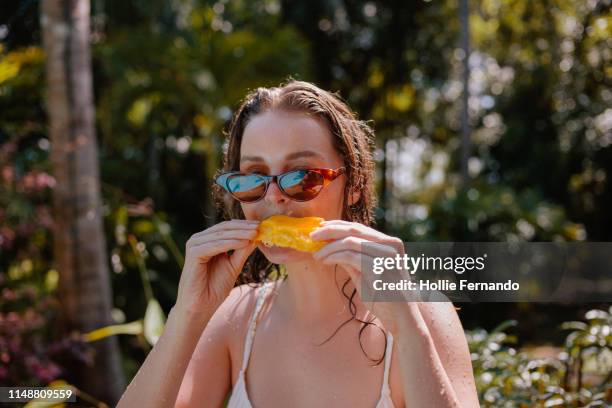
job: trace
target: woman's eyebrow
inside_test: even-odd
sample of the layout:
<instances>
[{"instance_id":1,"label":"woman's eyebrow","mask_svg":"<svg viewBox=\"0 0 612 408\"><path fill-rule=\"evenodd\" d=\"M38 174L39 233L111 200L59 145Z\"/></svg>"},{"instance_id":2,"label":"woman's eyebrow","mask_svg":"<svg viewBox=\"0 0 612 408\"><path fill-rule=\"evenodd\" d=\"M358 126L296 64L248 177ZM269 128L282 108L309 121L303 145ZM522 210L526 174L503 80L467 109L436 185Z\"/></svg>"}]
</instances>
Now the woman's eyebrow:
<instances>
[{"instance_id":1,"label":"woman's eyebrow","mask_svg":"<svg viewBox=\"0 0 612 408\"><path fill-rule=\"evenodd\" d=\"M324 158L320 154L313 151L307 150L303 150L305 151L300 151L292 153L286 156L286 160L293 160L298 158L309 157ZM241 156L240 162L252 161L259 162L265 161L262 157L258 156Z\"/></svg>"}]
</instances>

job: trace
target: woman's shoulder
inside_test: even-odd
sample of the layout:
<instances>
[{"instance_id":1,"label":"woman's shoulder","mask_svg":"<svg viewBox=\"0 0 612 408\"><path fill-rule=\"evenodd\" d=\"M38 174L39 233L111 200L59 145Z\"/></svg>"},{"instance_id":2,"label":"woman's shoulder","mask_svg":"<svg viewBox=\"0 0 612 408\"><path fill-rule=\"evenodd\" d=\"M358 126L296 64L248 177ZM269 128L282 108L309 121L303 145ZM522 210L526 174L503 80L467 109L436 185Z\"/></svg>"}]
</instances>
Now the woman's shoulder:
<instances>
[{"instance_id":1,"label":"woman's shoulder","mask_svg":"<svg viewBox=\"0 0 612 408\"><path fill-rule=\"evenodd\" d=\"M226 336L229 345L231 346L241 335L245 333L251 317L254 311L258 295L259 295L259 289L263 284L248 283L237 286L233 288L228 296L219 307L215 313L213 319Z\"/></svg>"},{"instance_id":2,"label":"woman's shoulder","mask_svg":"<svg viewBox=\"0 0 612 408\"><path fill-rule=\"evenodd\" d=\"M216 313L221 313L223 316L223 320L229 323L248 317L253 310L255 305L259 287L261 287L261 284L248 283L236 286L230 292L228 296L219 307Z\"/></svg>"},{"instance_id":3,"label":"woman's shoulder","mask_svg":"<svg viewBox=\"0 0 612 408\"><path fill-rule=\"evenodd\" d=\"M213 315L214 324L219 331L220 339L228 350L232 366L240 367L248 328L252 315L253 315L262 284L249 283L237 286L233 288L228 296Z\"/></svg>"}]
</instances>

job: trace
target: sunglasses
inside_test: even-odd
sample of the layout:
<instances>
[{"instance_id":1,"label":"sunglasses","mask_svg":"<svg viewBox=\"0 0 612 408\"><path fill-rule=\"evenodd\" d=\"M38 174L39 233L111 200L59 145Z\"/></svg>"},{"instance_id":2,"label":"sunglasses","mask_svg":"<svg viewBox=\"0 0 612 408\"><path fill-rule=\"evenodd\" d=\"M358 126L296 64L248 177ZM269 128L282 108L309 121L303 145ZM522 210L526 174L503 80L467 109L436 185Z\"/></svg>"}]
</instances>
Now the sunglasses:
<instances>
[{"instance_id":1,"label":"sunglasses","mask_svg":"<svg viewBox=\"0 0 612 408\"><path fill-rule=\"evenodd\" d=\"M294 170L277 175L264 175L256 173L241 173L236 171L224 173L215 178L215 182L231 194L233 198L245 203L252 203L261 200L265 195L271 182L275 181L283 195L295 201L308 201L313 199L319 194L322 189L339 176L345 172L345 168L341 167L337 169L324 169L320 168L310 169L302 169Z\"/></svg>"}]
</instances>

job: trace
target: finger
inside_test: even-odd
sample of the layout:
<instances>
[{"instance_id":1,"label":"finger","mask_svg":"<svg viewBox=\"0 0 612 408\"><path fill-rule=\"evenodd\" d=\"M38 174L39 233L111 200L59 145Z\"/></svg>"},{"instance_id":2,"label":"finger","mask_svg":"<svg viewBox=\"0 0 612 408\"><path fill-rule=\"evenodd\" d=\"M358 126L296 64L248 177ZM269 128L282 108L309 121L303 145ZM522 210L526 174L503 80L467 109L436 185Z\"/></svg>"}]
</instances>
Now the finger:
<instances>
[{"instance_id":1,"label":"finger","mask_svg":"<svg viewBox=\"0 0 612 408\"><path fill-rule=\"evenodd\" d=\"M323 226L319 228L310 234L310 238L316 241L323 240L337 240L349 236L353 236L381 244L388 245L396 249L398 253L405 254L404 244L402 240L398 238L384 234L374 229L358 223L335 220L325 222Z\"/></svg>"},{"instance_id":2,"label":"finger","mask_svg":"<svg viewBox=\"0 0 612 408\"><path fill-rule=\"evenodd\" d=\"M325 236L329 235L331 238L334 238L334 234L330 235L330 231L335 231L336 233L345 232L351 232L355 235L361 235L366 227L362 224L353 222L349 222L342 220L331 220L327 221L323 221L318 228L313 231L309 236L313 239L324 239L319 237L322 235Z\"/></svg>"},{"instance_id":3,"label":"finger","mask_svg":"<svg viewBox=\"0 0 612 408\"><path fill-rule=\"evenodd\" d=\"M329 255L334 252L348 249L356 251L360 251L362 243L367 241L361 238L349 236L329 243L317 251L312 254L314 259L321 259Z\"/></svg>"},{"instance_id":4,"label":"finger","mask_svg":"<svg viewBox=\"0 0 612 408\"><path fill-rule=\"evenodd\" d=\"M333 253L347 249L363 253L372 257L395 257L398 253L394 247L370 241L357 237L349 236L328 244L313 254L314 259L320 259Z\"/></svg>"},{"instance_id":5,"label":"finger","mask_svg":"<svg viewBox=\"0 0 612 408\"><path fill-rule=\"evenodd\" d=\"M346 265L342 265L341 267L345 270L353 282L354 286L359 290L359 295L360 293L361 283L362 279L362 275L360 271L350 266Z\"/></svg>"},{"instance_id":6,"label":"finger","mask_svg":"<svg viewBox=\"0 0 612 408\"><path fill-rule=\"evenodd\" d=\"M192 237L200 236L208 233L217 231L222 230L236 230L245 229L250 230L258 228L260 221L252 220L227 220L229 221L224 221L204 230L199 232L192 235Z\"/></svg>"},{"instance_id":7,"label":"finger","mask_svg":"<svg viewBox=\"0 0 612 408\"><path fill-rule=\"evenodd\" d=\"M355 284L355 285L359 285L359 289L361 289L361 283L364 277L368 280L372 278L371 274L366 273L364 276L364 271L371 271L374 262L374 258L368 255L351 251L340 251L342 252L337 252L330 255L320 262L326 264L333 265L335 264L346 270L349 275Z\"/></svg>"},{"instance_id":8,"label":"finger","mask_svg":"<svg viewBox=\"0 0 612 408\"><path fill-rule=\"evenodd\" d=\"M256 242L250 242L245 246L236 250L230 257L231 262L237 269L237 274L239 274L244 264L248 258L257 246Z\"/></svg>"},{"instance_id":9,"label":"finger","mask_svg":"<svg viewBox=\"0 0 612 408\"><path fill-rule=\"evenodd\" d=\"M189 248L190 256L191 254L202 261L208 261L211 257L228 251L243 248L251 244L251 242L247 240L229 239L225 240L220 240L197 245Z\"/></svg>"},{"instance_id":10,"label":"finger","mask_svg":"<svg viewBox=\"0 0 612 408\"><path fill-rule=\"evenodd\" d=\"M360 252L351 250L342 250L328 255L320 259L323 264L332 265L337 264L343 266L348 265L360 271L362 267L362 263L373 262L372 258Z\"/></svg>"},{"instance_id":11,"label":"finger","mask_svg":"<svg viewBox=\"0 0 612 408\"><path fill-rule=\"evenodd\" d=\"M321 225L341 224L351 224L354 222L338 219L334 219L330 220L326 220L322 221Z\"/></svg>"},{"instance_id":12,"label":"finger","mask_svg":"<svg viewBox=\"0 0 612 408\"><path fill-rule=\"evenodd\" d=\"M192 237L196 238L210 233L214 233L219 231L236 230L258 230L258 224L244 223L227 223L223 223L217 224L205 230L199 232L193 235Z\"/></svg>"},{"instance_id":13,"label":"finger","mask_svg":"<svg viewBox=\"0 0 612 408\"><path fill-rule=\"evenodd\" d=\"M324 222L322 226L318 228L310 234L310 238L314 240L337 239L349 236L357 236L374 241L385 240L388 236L371 228L367 227L362 224L351 222L350 223L337 221Z\"/></svg>"},{"instance_id":14,"label":"finger","mask_svg":"<svg viewBox=\"0 0 612 408\"><path fill-rule=\"evenodd\" d=\"M251 229L231 229L229 230L211 231L206 234L196 237L189 238L188 245L192 246L195 245L199 245L208 242L226 239L234 239L253 240L256 236L258 234L257 230Z\"/></svg>"},{"instance_id":15,"label":"finger","mask_svg":"<svg viewBox=\"0 0 612 408\"><path fill-rule=\"evenodd\" d=\"M348 254L346 258L343 256L334 254L334 256L330 256L326 263L339 265L338 266L342 269L346 271L358 292L361 297L361 288L363 276L361 269L361 265L355 267L354 263L352 264L346 262L347 257L348 258L352 257ZM370 257L368 261L362 254L361 259L365 262L372 262Z\"/></svg>"}]
</instances>

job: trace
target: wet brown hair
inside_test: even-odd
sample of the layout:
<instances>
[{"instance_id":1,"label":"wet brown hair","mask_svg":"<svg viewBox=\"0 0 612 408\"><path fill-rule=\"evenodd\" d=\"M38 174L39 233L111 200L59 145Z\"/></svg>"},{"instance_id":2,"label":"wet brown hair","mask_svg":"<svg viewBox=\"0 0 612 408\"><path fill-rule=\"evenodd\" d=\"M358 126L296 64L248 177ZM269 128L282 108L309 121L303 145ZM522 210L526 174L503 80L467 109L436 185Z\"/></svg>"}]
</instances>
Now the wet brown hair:
<instances>
[{"instance_id":1,"label":"wet brown hair","mask_svg":"<svg viewBox=\"0 0 612 408\"><path fill-rule=\"evenodd\" d=\"M223 168L218 170L216 176L224 172L239 170L240 150L244 131L247 125L254 116L271 110L281 110L304 113L321 120L326 124L333 138L333 146L342 158L346 169L346 183L343 196L342 220L361 223L368 226L374 225L374 210L377 204L374 181L376 168L372 155L374 144L374 132L366 122L359 120L339 95L324 90L309 82L290 80L278 86L268 88L260 87L248 93L235 113L225 134L227 139L224 148ZM245 264L238 283L261 283L267 280L280 277L287 278L280 265L273 264L256 248ZM213 194L218 210L223 213L224 219L245 219L240 202L232 198L227 192L217 185L213 184ZM350 280L349 278L339 289L349 302L349 307L352 317L341 325L323 344L333 337L341 327L353 320L363 323L359 333L359 340L362 350L361 337L364 329L373 322L374 318L365 322L356 317L356 307L353 301L357 289L348 294L344 291ZM360 193L359 199L349 206L349 197L354 190ZM380 359L370 359L378 364L384 360L384 353Z\"/></svg>"}]
</instances>

